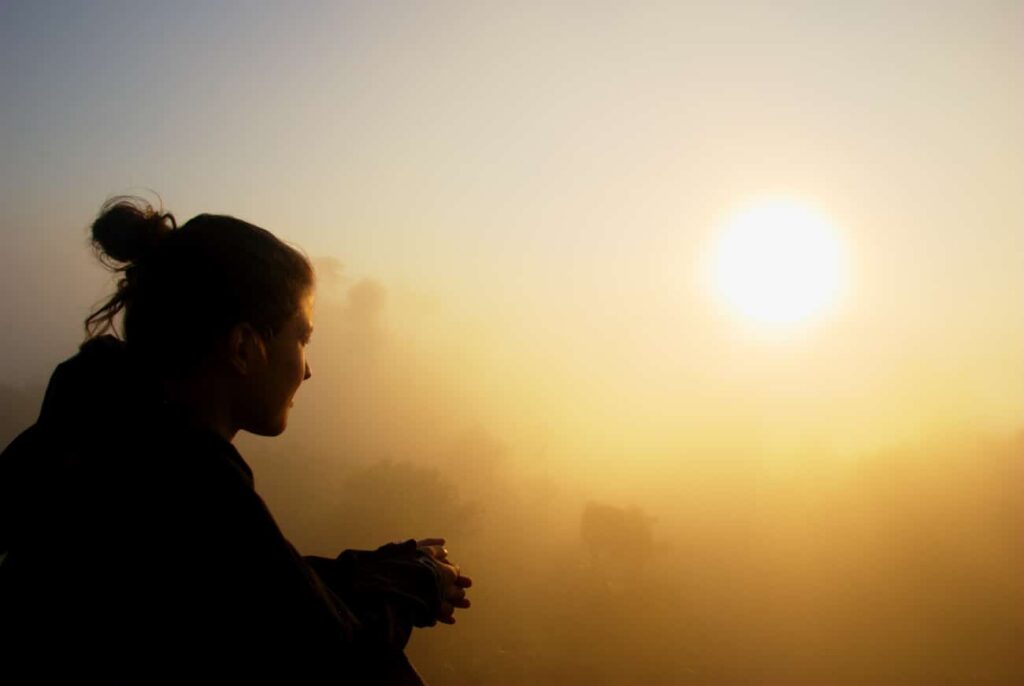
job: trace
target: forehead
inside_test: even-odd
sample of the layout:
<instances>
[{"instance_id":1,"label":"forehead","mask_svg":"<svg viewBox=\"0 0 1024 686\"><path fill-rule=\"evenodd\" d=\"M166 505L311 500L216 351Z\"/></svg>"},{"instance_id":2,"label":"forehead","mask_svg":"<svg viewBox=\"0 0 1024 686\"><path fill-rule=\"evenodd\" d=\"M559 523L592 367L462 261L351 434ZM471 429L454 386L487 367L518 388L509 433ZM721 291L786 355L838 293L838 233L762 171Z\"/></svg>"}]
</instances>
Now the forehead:
<instances>
[{"instance_id":1,"label":"forehead","mask_svg":"<svg viewBox=\"0 0 1024 686\"><path fill-rule=\"evenodd\" d=\"M299 308L293 319L300 328L311 330L313 326L314 296L312 292L308 292L300 299Z\"/></svg>"}]
</instances>

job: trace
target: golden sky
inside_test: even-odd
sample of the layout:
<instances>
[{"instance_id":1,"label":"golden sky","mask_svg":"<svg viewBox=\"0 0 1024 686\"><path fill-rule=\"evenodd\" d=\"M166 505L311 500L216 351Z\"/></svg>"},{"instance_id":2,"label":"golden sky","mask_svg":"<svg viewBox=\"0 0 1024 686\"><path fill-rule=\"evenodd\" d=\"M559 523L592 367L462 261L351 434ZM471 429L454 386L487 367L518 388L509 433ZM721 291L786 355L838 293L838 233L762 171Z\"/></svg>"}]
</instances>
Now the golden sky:
<instances>
[{"instance_id":1,"label":"golden sky","mask_svg":"<svg viewBox=\"0 0 1024 686\"><path fill-rule=\"evenodd\" d=\"M1019 2L716 3L343 3L5 4L0 11L3 259L5 378L27 384L73 349L81 319L106 286L84 246L84 228L108 194L156 190L181 221L200 211L231 213L264 226L316 256L332 256L342 263L341 287L369 277L385 289L384 325L402 344L422 350L440 378L455 373L481 421L522 446L545 445L569 466L637 460L663 464L697 451L816 449L840 456L960 430L1014 430L1024 410L1024 94ZM843 244L849 279L842 298L815 320L782 331L745 323L708 292L699 276L710 245L736 211L769 196L817 207ZM319 349L314 364L332 365L331 350Z\"/></svg>"}]
</instances>

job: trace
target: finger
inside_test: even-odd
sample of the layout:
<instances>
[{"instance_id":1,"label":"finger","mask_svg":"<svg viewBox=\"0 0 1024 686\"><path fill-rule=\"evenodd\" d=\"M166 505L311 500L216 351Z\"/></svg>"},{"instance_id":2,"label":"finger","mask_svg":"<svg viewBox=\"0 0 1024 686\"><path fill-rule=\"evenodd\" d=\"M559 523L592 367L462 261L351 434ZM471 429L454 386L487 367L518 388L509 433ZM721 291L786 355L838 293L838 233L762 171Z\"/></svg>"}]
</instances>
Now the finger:
<instances>
[{"instance_id":1,"label":"finger","mask_svg":"<svg viewBox=\"0 0 1024 686\"><path fill-rule=\"evenodd\" d=\"M453 583L460 588L469 588L473 585L473 581L470 577L462 576L458 576Z\"/></svg>"},{"instance_id":2,"label":"finger","mask_svg":"<svg viewBox=\"0 0 1024 686\"><path fill-rule=\"evenodd\" d=\"M446 587L455 585L460 576L460 575L456 567L445 561L439 560L435 566L439 573L439 577L443 587L448 588Z\"/></svg>"},{"instance_id":3,"label":"finger","mask_svg":"<svg viewBox=\"0 0 1024 686\"><path fill-rule=\"evenodd\" d=\"M470 601L466 596L465 591L461 588L455 588L445 596L445 601L442 605L442 607L452 606L454 608L458 608L465 609L470 607Z\"/></svg>"},{"instance_id":4,"label":"finger","mask_svg":"<svg viewBox=\"0 0 1024 686\"><path fill-rule=\"evenodd\" d=\"M443 562L447 562L447 557L448 553L447 549L437 545L431 546L420 546L420 549L434 559Z\"/></svg>"},{"instance_id":5,"label":"finger","mask_svg":"<svg viewBox=\"0 0 1024 686\"><path fill-rule=\"evenodd\" d=\"M435 537L437 538L428 538L417 541L417 547L438 546L444 546L446 542L445 538Z\"/></svg>"}]
</instances>

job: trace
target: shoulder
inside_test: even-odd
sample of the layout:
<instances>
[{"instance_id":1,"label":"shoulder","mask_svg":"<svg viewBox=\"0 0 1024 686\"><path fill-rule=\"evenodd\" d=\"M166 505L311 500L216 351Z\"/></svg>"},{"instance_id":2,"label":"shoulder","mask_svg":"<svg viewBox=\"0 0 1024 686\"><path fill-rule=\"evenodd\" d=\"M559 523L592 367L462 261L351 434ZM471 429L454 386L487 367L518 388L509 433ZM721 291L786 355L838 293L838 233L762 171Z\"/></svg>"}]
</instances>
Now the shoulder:
<instances>
[{"instance_id":1,"label":"shoulder","mask_svg":"<svg viewBox=\"0 0 1024 686\"><path fill-rule=\"evenodd\" d=\"M139 409L151 393L144 379L133 370L125 344L117 338L108 335L92 338L81 345L78 353L57 365L49 380L40 412L38 423L49 429L67 430L71 428L79 435L91 427L98 430L109 429L119 415L131 415Z\"/></svg>"}]
</instances>

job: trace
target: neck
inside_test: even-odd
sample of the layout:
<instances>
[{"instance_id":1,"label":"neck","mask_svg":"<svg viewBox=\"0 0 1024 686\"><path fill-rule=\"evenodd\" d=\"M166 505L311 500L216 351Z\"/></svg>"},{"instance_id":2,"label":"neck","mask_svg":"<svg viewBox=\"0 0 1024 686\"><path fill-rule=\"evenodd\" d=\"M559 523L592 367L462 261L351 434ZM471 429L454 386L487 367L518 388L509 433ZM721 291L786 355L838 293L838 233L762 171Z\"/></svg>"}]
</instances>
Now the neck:
<instances>
[{"instance_id":1,"label":"neck","mask_svg":"<svg viewBox=\"0 0 1024 686\"><path fill-rule=\"evenodd\" d=\"M232 442L238 430L237 423L233 420L229 395L223 385L205 375L194 375L180 381L170 382L165 385L166 397L184 409L189 417L197 424L219 435L228 442Z\"/></svg>"}]
</instances>

